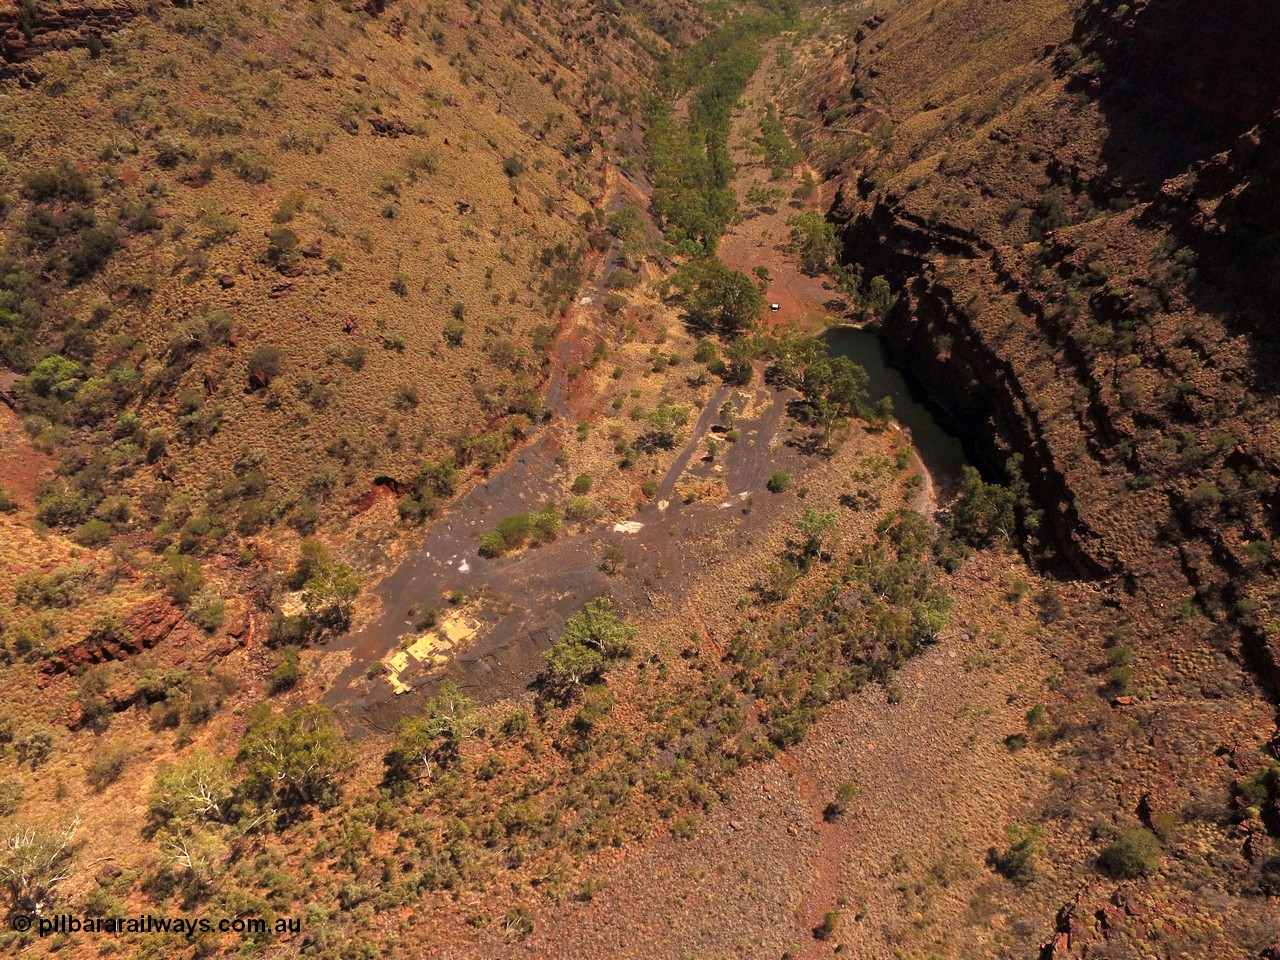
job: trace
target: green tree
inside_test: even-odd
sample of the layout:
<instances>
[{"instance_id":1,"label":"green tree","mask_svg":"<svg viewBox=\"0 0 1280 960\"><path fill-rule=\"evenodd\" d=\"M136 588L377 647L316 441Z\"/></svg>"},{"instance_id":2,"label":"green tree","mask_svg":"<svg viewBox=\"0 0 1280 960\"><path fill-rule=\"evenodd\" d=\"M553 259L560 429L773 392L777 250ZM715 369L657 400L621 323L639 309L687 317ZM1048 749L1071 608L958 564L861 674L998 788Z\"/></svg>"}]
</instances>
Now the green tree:
<instances>
[{"instance_id":1,"label":"green tree","mask_svg":"<svg viewBox=\"0 0 1280 960\"><path fill-rule=\"evenodd\" d=\"M358 574L347 564L334 561L326 556L322 561L313 564L303 588L302 601L308 617L314 625L323 630L344 630L349 627L354 611L354 604L361 591L361 582Z\"/></svg>"},{"instance_id":2,"label":"green tree","mask_svg":"<svg viewBox=\"0 0 1280 960\"><path fill-rule=\"evenodd\" d=\"M605 667L605 659L600 651L580 643L561 639L554 644L544 655L547 665L548 678L554 686L573 688L581 685L583 681L598 674Z\"/></svg>"},{"instance_id":3,"label":"green tree","mask_svg":"<svg viewBox=\"0 0 1280 960\"><path fill-rule=\"evenodd\" d=\"M800 536L798 548L802 568L807 570L814 560L818 559L826 548L830 533L836 522L836 515L831 512L821 512L810 506L806 506L795 522L795 527Z\"/></svg>"},{"instance_id":4,"label":"green tree","mask_svg":"<svg viewBox=\"0 0 1280 960\"><path fill-rule=\"evenodd\" d=\"M764 306L763 298L753 281L747 275L732 269L714 258L688 264L679 270L673 280L680 287L685 320L693 331L701 333L715 332L726 338L737 337L752 327Z\"/></svg>"},{"instance_id":5,"label":"green tree","mask_svg":"<svg viewBox=\"0 0 1280 960\"><path fill-rule=\"evenodd\" d=\"M787 225L791 227L791 240L800 253L802 271L811 276L816 276L827 271L836 257L837 247L834 225L827 221L820 213L808 212L790 218Z\"/></svg>"},{"instance_id":6,"label":"green tree","mask_svg":"<svg viewBox=\"0 0 1280 960\"><path fill-rule=\"evenodd\" d=\"M436 769L447 769L456 763L462 744L474 735L477 728L472 702L460 692L455 683L446 681L435 696L428 701L421 715L403 718L397 726L395 743L384 759L387 782L394 783L431 777Z\"/></svg>"},{"instance_id":7,"label":"green tree","mask_svg":"<svg viewBox=\"0 0 1280 960\"><path fill-rule=\"evenodd\" d=\"M561 638L593 648L609 659L615 659L628 653L636 632L634 626L615 615L612 600L602 597L591 601L566 622Z\"/></svg>"},{"instance_id":8,"label":"green tree","mask_svg":"<svg viewBox=\"0 0 1280 960\"><path fill-rule=\"evenodd\" d=\"M959 494L951 506L952 521L956 530L967 542L976 547L987 546L998 540L1010 540L1016 531L1015 493L1012 489L998 484L984 482L976 468L967 465L962 468Z\"/></svg>"},{"instance_id":9,"label":"green tree","mask_svg":"<svg viewBox=\"0 0 1280 960\"><path fill-rule=\"evenodd\" d=\"M725 350L725 357L728 362L728 369L722 373L728 382L740 386L750 383L754 375L754 361L760 357L765 344L757 337L741 337L728 344Z\"/></svg>"},{"instance_id":10,"label":"green tree","mask_svg":"<svg viewBox=\"0 0 1280 960\"><path fill-rule=\"evenodd\" d=\"M9 824L0 835L0 886L11 913L40 917L56 901L60 888L74 877L76 862L76 837L81 823L78 817L65 826L58 827Z\"/></svg>"},{"instance_id":11,"label":"green tree","mask_svg":"<svg viewBox=\"0 0 1280 960\"><path fill-rule=\"evenodd\" d=\"M868 305L878 319L885 320L896 304L898 299L887 280L882 276L877 276L871 280L868 288L867 299Z\"/></svg>"},{"instance_id":12,"label":"green tree","mask_svg":"<svg viewBox=\"0 0 1280 960\"><path fill-rule=\"evenodd\" d=\"M567 621L560 639L544 654L548 667L548 677L554 686L571 689L596 676L613 660L626 655L635 636L635 628L614 613L612 601L607 598L599 598L590 602Z\"/></svg>"},{"instance_id":13,"label":"green tree","mask_svg":"<svg viewBox=\"0 0 1280 960\"><path fill-rule=\"evenodd\" d=\"M330 806L339 799L341 781L349 765L348 752L338 733L331 712L323 706L312 704L285 716L269 711L250 726L241 743L237 758L244 766L242 789L246 796L272 810L292 810L306 805Z\"/></svg>"},{"instance_id":14,"label":"green tree","mask_svg":"<svg viewBox=\"0 0 1280 960\"><path fill-rule=\"evenodd\" d=\"M644 439L644 446L661 449L672 449L678 440L678 431L682 430L688 423L690 413L689 408L663 403L646 417L650 429Z\"/></svg>"},{"instance_id":15,"label":"green tree","mask_svg":"<svg viewBox=\"0 0 1280 960\"><path fill-rule=\"evenodd\" d=\"M231 761L202 751L198 751L188 757L176 762L162 764L156 772L148 802L148 815L158 826L175 831L189 830L199 823L222 822L227 816L234 791L230 775Z\"/></svg>"},{"instance_id":16,"label":"green tree","mask_svg":"<svg viewBox=\"0 0 1280 960\"><path fill-rule=\"evenodd\" d=\"M781 381L791 387L800 389L805 380L805 375L810 366L828 358L828 349L826 344L817 338L795 335L783 335L770 344L770 352L774 359L774 370Z\"/></svg>"},{"instance_id":17,"label":"green tree","mask_svg":"<svg viewBox=\"0 0 1280 960\"><path fill-rule=\"evenodd\" d=\"M866 400L868 379L865 370L846 357L819 358L806 365L801 376L800 389L805 398L813 420L822 428L824 440L828 442L837 424L854 416Z\"/></svg>"}]
</instances>

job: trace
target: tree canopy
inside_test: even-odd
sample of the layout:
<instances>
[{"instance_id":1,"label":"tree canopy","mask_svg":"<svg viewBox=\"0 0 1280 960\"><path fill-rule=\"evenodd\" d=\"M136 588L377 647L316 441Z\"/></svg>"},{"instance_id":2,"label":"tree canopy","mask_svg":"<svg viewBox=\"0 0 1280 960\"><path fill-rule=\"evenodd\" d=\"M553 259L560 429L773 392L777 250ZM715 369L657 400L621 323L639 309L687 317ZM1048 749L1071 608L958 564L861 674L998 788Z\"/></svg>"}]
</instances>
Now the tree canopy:
<instances>
[{"instance_id":1,"label":"tree canopy","mask_svg":"<svg viewBox=\"0 0 1280 960\"><path fill-rule=\"evenodd\" d=\"M1011 488L998 484L985 482L975 468L966 465L961 471L959 496L951 505L952 518L957 532L973 547L987 546L999 540L1012 539L1016 528L1016 494Z\"/></svg>"},{"instance_id":2,"label":"tree canopy","mask_svg":"<svg viewBox=\"0 0 1280 960\"><path fill-rule=\"evenodd\" d=\"M348 751L337 730L331 712L323 706L312 704L286 715L268 712L251 725L241 743L237 759L244 764L243 789L246 795L273 809L295 809L306 805L329 806L339 799L341 779L349 763Z\"/></svg>"},{"instance_id":3,"label":"tree canopy","mask_svg":"<svg viewBox=\"0 0 1280 960\"><path fill-rule=\"evenodd\" d=\"M747 331L754 324L764 307L764 300L755 284L747 275L732 269L714 258L688 263L676 273L673 282L680 288L685 320L692 330L701 334L716 333L729 340Z\"/></svg>"},{"instance_id":4,"label":"tree canopy","mask_svg":"<svg viewBox=\"0 0 1280 960\"><path fill-rule=\"evenodd\" d=\"M477 724L473 714L473 704L452 681L446 681L435 696L428 701L420 715L403 718L396 727L396 742L385 758L388 782L400 782L430 776L437 770L447 769L457 761L461 745L475 733Z\"/></svg>"},{"instance_id":5,"label":"tree canopy","mask_svg":"<svg viewBox=\"0 0 1280 960\"><path fill-rule=\"evenodd\" d=\"M548 678L554 686L574 688L603 671L608 663L627 654L635 635L635 628L615 614L612 601L607 598L599 598L590 602L566 622L561 638L546 652Z\"/></svg>"}]
</instances>

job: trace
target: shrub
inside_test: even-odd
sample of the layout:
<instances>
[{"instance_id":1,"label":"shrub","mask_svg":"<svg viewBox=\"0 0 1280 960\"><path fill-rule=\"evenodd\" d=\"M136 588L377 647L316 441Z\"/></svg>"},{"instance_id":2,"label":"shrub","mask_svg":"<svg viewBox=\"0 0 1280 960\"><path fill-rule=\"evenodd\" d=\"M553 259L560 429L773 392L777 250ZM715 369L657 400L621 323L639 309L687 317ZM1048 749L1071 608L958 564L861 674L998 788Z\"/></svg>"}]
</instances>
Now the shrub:
<instances>
[{"instance_id":1,"label":"shrub","mask_svg":"<svg viewBox=\"0 0 1280 960\"><path fill-rule=\"evenodd\" d=\"M504 159L503 164L503 172L510 178L516 178L525 172L526 167L524 162L518 155L511 155Z\"/></svg>"},{"instance_id":2,"label":"shrub","mask_svg":"<svg viewBox=\"0 0 1280 960\"><path fill-rule=\"evenodd\" d=\"M349 368L354 371L359 372L365 365L367 358L367 352L366 348L358 344L352 344L345 352L342 358L342 362Z\"/></svg>"},{"instance_id":3,"label":"shrub","mask_svg":"<svg viewBox=\"0 0 1280 960\"><path fill-rule=\"evenodd\" d=\"M575 478L571 489L573 494L578 495L585 495L591 491L593 484L593 478L585 473Z\"/></svg>"},{"instance_id":4,"label":"shrub","mask_svg":"<svg viewBox=\"0 0 1280 960\"><path fill-rule=\"evenodd\" d=\"M285 647L281 661L273 671L272 680L272 692L280 692L292 688L301 679L303 672L300 663L300 647L294 643Z\"/></svg>"},{"instance_id":5,"label":"shrub","mask_svg":"<svg viewBox=\"0 0 1280 960\"><path fill-rule=\"evenodd\" d=\"M16 777L8 777L0 781L0 817L6 817L16 813L21 803L25 792L22 780Z\"/></svg>"},{"instance_id":6,"label":"shrub","mask_svg":"<svg viewBox=\"0 0 1280 960\"><path fill-rule=\"evenodd\" d=\"M775 471L770 477L767 483L767 488L774 493L780 493L786 491L790 485L790 475L784 471Z\"/></svg>"},{"instance_id":7,"label":"shrub","mask_svg":"<svg viewBox=\"0 0 1280 960\"><path fill-rule=\"evenodd\" d=\"M859 793L859 787L855 781L845 781L837 789L832 802L827 805L823 812L824 819L828 821L836 820L847 814L850 806Z\"/></svg>"},{"instance_id":8,"label":"shrub","mask_svg":"<svg viewBox=\"0 0 1280 960\"><path fill-rule=\"evenodd\" d=\"M285 226L277 226L271 230L268 239L267 260L280 269L286 269L295 264L298 258L299 238L295 232Z\"/></svg>"},{"instance_id":9,"label":"shrub","mask_svg":"<svg viewBox=\"0 0 1280 960\"><path fill-rule=\"evenodd\" d=\"M166 553L159 572L159 578L162 586L177 603L185 606L204 587L205 578L196 559L181 554L171 549Z\"/></svg>"},{"instance_id":10,"label":"shrub","mask_svg":"<svg viewBox=\"0 0 1280 960\"><path fill-rule=\"evenodd\" d=\"M483 556L489 558L495 558L504 554L508 548L506 541L501 533L494 531L482 536L479 545L479 553Z\"/></svg>"},{"instance_id":11,"label":"shrub","mask_svg":"<svg viewBox=\"0 0 1280 960\"><path fill-rule=\"evenodd\" d=\"M25 197L37 203L46 202L55 199L86 202L93 198L94 192L84 175L69 163L64 162L54 170L37 171L31 174L24 183L22 192Z\"/></svg>"},{"instance_id":12,"label":"shrub","mask_svg":"<svg viewBox=\"0 0 1280 960\"><path fill-rule=\"evenodd\" d=\"M221 626L225 615L225 601L206 586L199 591L192 599L188 606L187 616L190 621L205 630L211 632Z\"/></svg>"},{"instance_id":13,"label":"shrub","mask_svg":"<svg viewBox=\"0 0 1280 960\"><path fill-rule=\"evenodd\" d=\"M91 505L82 492L54 485L50 485L41 492L36 507L36 519L49 526L70 526L80 524L86 520L91 510Z\"/></svg>"},{"instance_id":14,"label":"shrub","mask_svg":"<svg viewBox=\"0 0 1280 960\"><path fill-rule=\"evenodd\" d=\"M248 362L248 369L251 380L263 386L268 385L279 373L281 368L283 355L279 348L271 345L264 345L255 349L250 355Z\"/></svg>"},{"instance_id":15,"label":"shrub","mask_svg":"<svg viewBox=\"0 0 1280 960\"><path fill-rule=\"evenodd\" d=\"M823 941L831 939L835 934L838 928L840 920L840 915L839 911L835 909L825 912L822 922L814 929L813 934L816 939Z\"/></svg>"},{"instance_id":16,"label":"shrub","mask_svg":"<svg viewBox=\"0 0 1280 960\"><path fill-rule=\"evenodd\" d=\"M598 517L600 511L593 502L586 496L574 496L569 499L565 509L566 518L576 523L590 523Z\"/></svg>"},{"instance_id":17,"label":"shrub","mask_svg":"<svg viewBox=\"0 0 1280 960\"><path fill-rule=\"evenodd\" d=\"M96 792L100 792L120 778L130 760L129 750L123 745L117 745L100 754L86 766L86 779Z\"/></svg>"},{"instance_id":18,"label":"shrub","mask_svg":"<svg viewBox=\"0 0 1280 960\"><path fill-rule=\"evenodd\" d=\"M561 528L561 519L553 506L548 506L533 516L531 527L531 534L534 545L538 545L555 540L558 536Z\"/></svg>"},{"instance_id":19,"label":"shrub","mask_svg":"<svg viewBox=\"0 0 1280 960\"><path fill-rule=\"evenodd\" d=\"M1262 863L1259 869L1259 888L1264 896L1275 897L1280 897L1280 855L1270 858Z\"/></svg>"},{"instance_id":20,"label":"shrub","mask_svg":"<svg viewBox=\"0 0 1280 960\"><path fill-rule=\"evenodd\" d=\"M94 228L82 232L70 247L67 254L67 268L69 277L73 280L80 280L88 277L100 270L117 248L119 243L118 238L114 231L108 229Z\"/></svg>"},{"instance_id":21,"label":"shrub","mask_svg":"<svg viewBox=\"0 0 1280 960\"><path fill-rule=\"evenodd\" d=\"M1132 879L1149 874L1157 868L1162 850L1159 838L1151 831L1145 828L1134 828L1125 831L1115 840L1106 846L1099 855L1097 863L1100 870L1113 879Z\"/></svg>"},{"instance_id":22,"label":"shrub","mask_svg":"<svg viewBox=\"0 0 1280 960\"><path fill-rule=\"evenodd\" d=\"M497 533L502 536L509 549L517 549L526 543L532 530L533 522L531 513L521 513L506 518L498 523Z\"/></svg>"},{"instance_id":23,"label":"shrub","mask_svg":"<svg viewBox=\"0 0 1280 960\"><path fill-rule=\"evenodd\" d=\"M20 730L14 742L15 749L19 762L29 762L34 769L46 760L52 751L54 740L53 730L41 725L31 725Z\"/></svg>"},{"instance_id":24,"label":"shrub","mask_svg":"<svg viewBox=\"0 0 1280 960\"><path fill-rule=\"evenodd\" d=\"M1192 510L1199 514L1209 514L1217 510L1223 500L1223 494L1216 484L1211 481L1204 481L1196 486L1191 492L1188 498L1188 503Z\"/></svg>"},{"instance_id":25,"label":"shrub","mask_svg":"<svg viewBox=\"0 0 1280 960\"><path fill-rule=\"evenodd\" d=\"M992 850L988 858L991 865L1000 873L1010 879L1024 882L1030 879L1034 872L1034 865L1041 849L1039 828L1035 826L1025 828L1015 825L1009 828L1009 846L1002 852Z\"/></svg>"},{"instance_id":26,"label":"shrub","mask_svg":"<svg viewBox=\"0 0 1280 960\"><path fill-rule=\"evenodd\" d=\"M72 535L72 539L83 546L97 546L105 543L110 539L111 531L110 525L100 519L91 519L80 525Z\"/></svg>"},{"instance_id":27,"label":"shrub","mask_svg":"<svg viewBox=\"0 0 1280 960\"><path fill-rule=\"evenodd\" d=\"M85 368L78 362L55 354L43 358L35 364L24 381L25 389L41 397L54 397L60 399L69 399L79 388L81 380L85 377Z\"/></svg>"},{"instance_id":28,"label":"shrub","mask_svg":"<svg viewBox=\"0 0 1280 960\"><path fill-rule=\"evenodd\" d=\"M19 576L15 585L13 596L19 603L34 608L58 607L63 608L71 606L79 600L82 587L87 577L88 568L81 566L57 568L47 573L32 571Z\"/></svg>"},{"instance_id":29,"label":"shrub","mask_svg":"<svg viewBox=\"0 0 1280 960\"><path fill-rule=\"evenodd\" d=\"M273 221L278 224L283 224L288 222L305 209L307 202L307 194L299 190L289 190L284 195L278 205L273 217Z\"/></svg>"}]
</instances>

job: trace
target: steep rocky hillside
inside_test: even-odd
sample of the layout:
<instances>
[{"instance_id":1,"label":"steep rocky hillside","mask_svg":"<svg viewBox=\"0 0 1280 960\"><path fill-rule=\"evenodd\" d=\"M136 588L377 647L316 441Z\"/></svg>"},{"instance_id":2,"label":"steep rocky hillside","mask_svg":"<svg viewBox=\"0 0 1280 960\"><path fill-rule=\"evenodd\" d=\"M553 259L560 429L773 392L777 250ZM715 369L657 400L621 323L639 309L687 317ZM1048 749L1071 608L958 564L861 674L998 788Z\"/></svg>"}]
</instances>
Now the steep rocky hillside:
<instances>
[{"instance_id":1,"label":"steep rocky hillside","mask_svg":"<svg viewBox=\"0 0 1280 960\"><path fill-rule=\"evenodd\" d=\"M1197 779L1221 792L1231 780L1207 750L1246 750L1243 766L1274 761L1274 727L1214 734L1181 705L1230 698L1252 703L1280 680L1275 544L1279 530L1275 320L1280 253L1275 181L1280 81L1271 66L1280 15L1268 2L886 3L823 5L824 31L788 74L786 93L794 126L826 181L848 264L887 280L901 297L882 325L896 353L951 415L995 474L1015 455L1046 517L1031 549L1062 574L1094 580L1122 644L1137 651L1141 698L1205 750L1174 795ZM1085 934L1067 909L1055 957L1107 932L1107 922ZM1155 769L1144 777L1130 767L1121 805L1134 805L1144 790L1170 790ZM1081 623L1082 650L1061 656L1078 669L1113 655L1089 645L1097 624ZM1266 859L1271 841L1262 841L1248 856ZM1117 939L1138 940L1128 927Z\"/></svg>"},{"instance_id":2,"label":"steep rocky hillside","mask_svg":"<svg viewBox=\"0 0 1280 960\"><path fill-rule=\"evenodd\" d=\"M542 415L542 394L558 325L604 235L593 207L605 193L607 169L637 167L639 97L664 54L696 29L693 11L677 3L630 8L520 4L129 2L79 4L25 0L0 5L0 388L6 455L0 466L0 489L14 524L38 523L89 567L119 564L145 576L162 552L233 601L228 627L244 634L246 608L263 607L262 575L287 561L302 534L333 538L348 516L384 493L409 488L422 462L455 456L461 482L494 466ZM21 653L98 642L69 620L15 640L21 606L5 636ZM15 538L6 556L15 577L27 569ZM59 570L51 550L42 572Z\"/></svg>"},{"instance_id":3,"label":"steep rocky hillside","mask_svg":"<svg viewBox=\"0 0 1280 960\"><path fill-rule=\"evenodd\" d=\"M813 74L822 84L800 105L814 118L805 133L839 187L833 214L845 224L846 255L869 275L886 274L909 295L885 327L905 360L912 362L999 468L1005 456L988 442L1024 455L1029 479L1049 505L1058 546L1076 568L1097 576L1141 577L1147 589L1164 580L1171 546L1178 552L1188 586L1216 611L1242 600L1248 573L1262 573L1276 532L1273 314L1277 223L1269 168L1280 87L1264 66L1275 15L1270 5L1211 6L1187 3L1143 5L896 6L864 20ZM1274 644L1265 612L1248 615ZM1257 25L1242 39L1240 22Z\"/></svg>"},{"instance_id":4,"label":"steep rocky hillside","mask_svg":"<svg viewBox=\"0 0 1280 960\"><path fill-rule=\"evenodd\" d=\"M114 4L109 12L26 0L2 19L13 79L5 89L5 361L12 374L25 375L52 354L73 364L26 385L21 412L45 417L50 427L31 430L40 444L59 445L58 431L103 430L126 408L140 421L131 432L152 437L119 486L140 503L160 478L182 494L226 483L248 448L268 485L253 511L233 507L217 526L257 526L260 510L309 527L326 507L363 494L377 475L411 476L418 459L447 447L449 432L485 434L478 457L493 459L537 414L544 346L582 271L587 238L580 219L602 192L605 158L626 153L634 94L667 42L644 27L645 12L624 17L599 7L354 5ZM430 391L410 374L427 362L438 370Z\"/></svg>"}]
</instances>

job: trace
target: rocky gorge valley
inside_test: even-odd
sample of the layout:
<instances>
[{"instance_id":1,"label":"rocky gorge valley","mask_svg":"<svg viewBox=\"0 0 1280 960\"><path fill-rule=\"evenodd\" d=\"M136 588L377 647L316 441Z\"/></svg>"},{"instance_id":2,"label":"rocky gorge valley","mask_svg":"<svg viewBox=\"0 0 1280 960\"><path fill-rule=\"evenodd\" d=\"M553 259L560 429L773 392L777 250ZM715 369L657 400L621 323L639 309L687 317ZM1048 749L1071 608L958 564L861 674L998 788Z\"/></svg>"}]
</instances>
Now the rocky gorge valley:
<instances>
[{"instance_id":1,"label":"rocky gorge valley","mask_svg":"<svg viewBox=\"0 0 1280 960\"><path fill-rule=\"evenodd\" d=\"M450 1L0 0L0 888L8 918L0 943L18 955L414 957L1280 958L1280 588L1275 320L1280 309L1280 12L1261 0L904 0L792 3ZM141 916L207 918L209 929L94 932Z\"/></svg>"}]
</instances>

